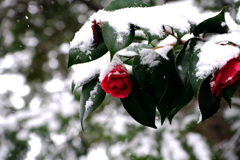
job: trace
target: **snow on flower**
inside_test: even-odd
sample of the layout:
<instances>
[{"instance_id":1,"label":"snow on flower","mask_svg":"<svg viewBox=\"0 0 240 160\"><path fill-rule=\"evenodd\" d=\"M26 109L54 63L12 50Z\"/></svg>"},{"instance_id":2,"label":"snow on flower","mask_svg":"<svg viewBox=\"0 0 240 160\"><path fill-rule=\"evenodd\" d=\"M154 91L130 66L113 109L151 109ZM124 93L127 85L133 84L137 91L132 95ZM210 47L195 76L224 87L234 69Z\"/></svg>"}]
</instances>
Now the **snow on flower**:
<instances>
[{"instance_id":1,"label":"snow on flower","mask_svg":"<svg viewBox=\"0 0 240 160\"><path fill-rule=\"evenodd\" d=\"M109 62L103 63L106 65L102 66L101 65L100 72L99 80L102 81L107 74L117 65L122 65L123 63L119 58L118 56L114 56L111 62L107 61Z\"/></svg>"}]
</instances>

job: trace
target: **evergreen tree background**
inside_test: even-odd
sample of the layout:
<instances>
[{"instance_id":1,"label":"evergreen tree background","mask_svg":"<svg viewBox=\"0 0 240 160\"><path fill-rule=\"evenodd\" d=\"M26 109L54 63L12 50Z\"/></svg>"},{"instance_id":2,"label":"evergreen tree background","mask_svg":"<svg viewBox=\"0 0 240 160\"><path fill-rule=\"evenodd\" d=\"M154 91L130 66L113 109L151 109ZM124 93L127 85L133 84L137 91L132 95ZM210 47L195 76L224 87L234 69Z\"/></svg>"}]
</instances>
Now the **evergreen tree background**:
<instances>
[{"instance_id":1,"label":"evergreen tree background","mask_svg":"<svg viewBox=\"0 0 240 160\"><path fill-rule=\"evenodd\" d=\"M240 155L240 103L239 98L234 98L232 109L223 109L226 104L222 104L222 110L218 112L216 116L201 124L197 124L199 112L194 101L180 112L171 124L165 123L164 125L158 124L158 130L142 127L132 119L120 105L118 99L107 99L96 113L86 121L85 132L81 129L79 117L79 94L72 95L71 91L72 69L67 69L67 57L69 46L69 42L73 39L75 32L79 30L88 17L98 10L103 8L110 0L54 0L50 1L42 0L2 0L0 4L0 108L0 159L7 160L78 160L91 159L94 155L101 156L106 159L116 160L127 159L151 160L158 159L168 160L193 159L226 159L230 160L239 159ZM235 2L210 0L206 3L196 0L196 4L204 9L219 10L225 5L230 5ZM152 6L166 3L159 0L145 0L144 2Z\"/></svg>"}]
</instances>

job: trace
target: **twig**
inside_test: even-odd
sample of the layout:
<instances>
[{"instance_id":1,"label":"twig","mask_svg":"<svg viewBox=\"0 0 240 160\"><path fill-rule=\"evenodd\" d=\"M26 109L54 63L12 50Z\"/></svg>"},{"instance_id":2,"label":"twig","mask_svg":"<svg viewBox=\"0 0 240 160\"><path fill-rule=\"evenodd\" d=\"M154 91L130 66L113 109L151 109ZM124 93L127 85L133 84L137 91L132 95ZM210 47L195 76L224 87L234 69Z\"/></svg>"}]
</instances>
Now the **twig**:
<instances>
[{"instance_id":1,"label":"twig","mask_svg":"<svg viewBox=\"0 0 240 160\"><path fill-rule=\"evenodd\" d=\"M175 44L168 44L160 46L157 46L152 49L154 50L165 47L166 46L175 46L177 44L173 43Z\"/></svg>"},{"instance_id":2,"label":"twig","mask_svg":"<svg viewBox=\"0 0 240 160\"><path fill-rule=\"evenodd\" d=\"M123 61L123 63L125 63L130 60L134 58L136 56L132 56L127 59L128 60Z\"/></svg>"}]
</instances>

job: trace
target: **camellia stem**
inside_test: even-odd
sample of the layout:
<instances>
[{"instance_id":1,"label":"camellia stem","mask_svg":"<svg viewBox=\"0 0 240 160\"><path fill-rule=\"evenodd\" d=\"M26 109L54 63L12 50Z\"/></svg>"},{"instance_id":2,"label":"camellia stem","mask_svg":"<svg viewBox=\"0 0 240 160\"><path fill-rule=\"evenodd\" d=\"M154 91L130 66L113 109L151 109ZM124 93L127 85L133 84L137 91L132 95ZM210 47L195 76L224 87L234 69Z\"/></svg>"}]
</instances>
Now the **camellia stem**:
<instances>
[{"instance_id":1,"label":"camellia stem","mask_svg":"<svg viewBox=\"0 0 240 160\"><path fill-rule=\"evenodd\" d=\"M134 58L136 56L132 56L130 57L126 60L122 63L125 63Z\"/></svg>"},{"instance_id":2,"label":"camellia stem","mask_svg":"<svg viewBox=\"0 0 240 160\"><path fill-rule=\"evenodd\" d=\"M175 46L177 44L173 43L175 44L168 44L161 46L157 46L152 49L154 50L165 47L166 46Z\"/></svg>"}]
</instances>

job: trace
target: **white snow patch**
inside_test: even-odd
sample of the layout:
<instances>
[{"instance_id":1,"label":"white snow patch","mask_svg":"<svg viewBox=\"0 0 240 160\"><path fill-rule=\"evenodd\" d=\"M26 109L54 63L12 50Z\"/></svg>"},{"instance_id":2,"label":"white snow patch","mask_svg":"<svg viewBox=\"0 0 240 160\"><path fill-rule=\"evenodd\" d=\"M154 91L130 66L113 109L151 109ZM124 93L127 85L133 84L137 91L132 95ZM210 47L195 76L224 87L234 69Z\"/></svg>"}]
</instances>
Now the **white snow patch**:
<instances>
[{"instance_id":1,"label":"white snow patch","mask_svg":"<svg viewBox=\"0 0 240 160\"><path fill-rule=\"evenodd\" d=\"M135 8L126 8L110 12L102 10L100 10L96 13L94 14L90 17L90 21L96 19L97 21L108 22L114 29L116 31L119 33L129 33L130 24L131 24L147 29L152 34L161 36L163 32L163 30L162 26L170 26L180 30L182 32L189 31L190 27L189 23L190 19L190 15L195 18L190 20L196 22L194 23L198 23L200 22L198 18L196 17L200 17L200 16L196 9L192 6L187 9L189 10L179 10L177 5L163 5L161 6L147 7L143 8L139 7ZM175 14L174 10L178 10L178 14Z\"/></svg>"},{"instance_id":2,"label":"white snow patch","mask_svg":"<svg viewBox=\"0 0 240 160\"><path fill-rule=\"evenodd\" d=\"M240 51L238 47L233 46L229 45L222 45L216 44L211 41L207 42L202 45L200 53L198 54L199 58L199 62L198 60L196 67L196 77L198 77L200 79L204 79L216 69L219 68L219 69L224 66L227 62L229 60L235 57L237 57Z\"/></svg>"},{"instance_id":3,"label":"white snow patch","mask_svg":"<svg viewBox=\"0 0 240 160\"><path fill-rule=\"evenodd\" d=\"M177 66L178 70L182 71L182 66L179 65Z\"/></svg>"},{"instance_id":4,"label":"white snow patch","mask_svg":"<svg viewBox=\"0 0 240 160\"><path fill-rule=\"evenodd\" d=\"M121 50L116 53L117 55L124 56L129 56L129 57L137 55L137 52L133 51L133 48L139 46L141 43L132 42L134 43L130 44L130 46L128 46L128 47ZM140 46L138 51L142 50L141 49Z\"/></svg>"},{"instance_id":5,"label":"white snow patch","mask_svg":"<svg viewBox=\"0 0 240 160\"><path fill-rule=\"evenodd\" d=\"M53 79L44 84L44 86L45 90L46 90L51 93L58 92L62 91L64 87L64 84L62 80L58 79Z\"/></svg>"},{"instance_id":6,"label":"white snow patch","mask_svg":"<svg viewBox=\"0 0 240 160\"><path fill-rule=\"evenodd\" d=\"M36 159L37 155L40 153L42 146L41 139L36 134L32 133L30 136L30 139L28 143L30 149L27 154L27 156L25 160L31 160Z\"/></svg>"},{"instance_id":7,"label":"white snow patch","mask_svg":"<svg viewBox=\"0 0 240 160\"><path fill-rule=\"evenodd\" d=\"M97 83L93 90L91 91L90 92L90 96L88 100L86 101L85 108L86 111L89 111L90 108L93 104L93 100L96 96L98 92L98 87L100 83Z\"/></svg>"},{"instance_id":8,"label":"white snow patch","mask_svg":"<svg viewBox=\"0 0 240 160\"><path fill-rule=\"evenodd\" d=\"M94 149L90 149L92 150L88 153L87 160L94 160L98 159L103 160L109 160L107 156L106 151L104 148L99 148L101 147Z\"/></svg>"},{"instance_id":9,"label":"white snow patch","mask_svg":"<svg viewBox=\"0 0 240 160\"><path fill-rule=\"evenodd\" d=\"M155 50L156 52L160 54L163 58L168 59L167 54L173 47L174 46L170 46L175 44L177 43L177 39L176 38L172 36L168 36L168 37L161 41L160 42L157 46L164 46L161 48L159 48Z\"/></svg>"},{"instance_id":10,"label":"white snow patch","mask_svg":"<svg viewBox=\"0 0 240 160\"><path fill-rule=\"evenodd\" d=\"M240 32L230 32L232 33L218 34L209 36L205 38L205 40L210 41L214 43L218 43L223 44L229 42L231 42L239 46L240 46L240 40L239 42Z\"/></svg>"},{"instance_id":11,"label":"white snow patch","mask_svg":"<svg viewBox=\"0 0 240 160\"><path fill-rule=\"evenodd\" d=\"M108 64L110 60L110 56L109 51L108 53L101 57L93 61L86 63L74 65L70 68L72 68L74 72L73 73L73 82L75 85L77 87L87 81L87 80L95 75L100 74L100 72L101 68L105 67L105 64Z\"/></svg>"},{"instance_id":12,"label":"white snow patch","mask_svg":"<svg viewBox=\"0 0 240 160\"><path fill-rule=\"evenodd\" d=\"M185 41L189 40L189 39L194 37L194 35L192 34L185 34L181 39L181 41Z\"/></svg>"},{"instance_id":13,"label":"white snow patch","mask_svg":"<svg viewBox=\"0 0 240 160\"><path fill-rule=\"evenodd\" d=\"M174 134L168 131L165 131L163 134L163 139L161 143L161 146L164 146L161 149L161 153L163 157L164 160L173 160L171 159L178 160L184 160L189 159L189 157L188 155L181 145L180 141L178 140L177 139Z\"/></svg>"},{"instance_id":14,"label":"white snow patch","mask_svg":"<svg viewBox=\"0 0 240 160\"><path fill-rule=\"evenodd\" d=\"M70 43L70 48L78 48L81 50L79 51L85 52L91 49L91 48L93 44L92 41L93 43L93 32L91 26L91 21L87 21L77 33L76 31L74 38Z\"/></svg>"},{"instance_id":15,"label":"white snow patch","mask_svg":"<svg viewBox=\"0 0 240 160\"><path fill-rule=\"evenodd\" d=\"M30 90L30 88L29 86L24 83L26 83L26 79L23 75L19 74L3 74L5 75L0 75L0 94L3 94L8 91L12 92L17 95L21 96L25 96L25 95L29 94Z\"/></svg>"},{"instance_id":16,"label":"white snow patch","mask_svg":"<svg viewBox=\"0 0 240 160\"><path fill-rule=\"evenodd\" d=\"M240 8L239 6L236 16L236 20L240 21Z\"/></svg>"},{"instance_id":17,"label":"white snow patch","mask_svg":"<svg viewBox=\"0 0 240 160\"><path fill-rule=\"evenodd\" d=\"M90 53L91 47L93 46L92 41L93 43L93 32L91 27L93 19L99 22L108 22L113 29L120 35L117 39L118 41L122 41L122 35L129 34L131 24L147 30L153 35L157 35L161 38L164 34L163 26L167 27L168 26L172 27L178 30L183 33L184 32L189 32L190 28L190 22L196 24L197 24L209 17L216 15L216 13L199 14L198 10L189 2L191 1L186 1L186 3L182 4L186 9L186 7L189 9L179 10L179 5L169 4L164 5L160 6L148 7L140 8L142 7L118 9L118 10L109 12L109 11L100 10L92 15L89 19L75 35L74 38L70 44L70 48L79 48L83 52ZM172 12L177 10L179 13Z\"/></svg>"},{"instance_id":18,"label":"white snow patch","mask_svg":"<svg viewBox=\"0 0 240 160\"><path fill-rule=\"evenodd\" d=\"M240 27L232 18L228 12L225 13L225 18L226 24L227 24L229 28L229 32L239 32L240 31Z\"/></svg>"},{"instance_id":19,"label":"white snow patch","mask_svg":"<svg viewBox=\"0 0 240 160\"><path fill-rule=\"evenodd\" d=\"M197 159L200 160L209 160L213 159L211 157L210 149L206 144L205 139L202 138L204 137L200 137L202 136L196 133L188 133L186 136L186 140L188 145L193 149L193 152Z\"/></svg>"},{"instance_id":20,"label":"white snow patch","mask_svg":"<svg viewBox=\"0 0 240 160\"><path fill-rule=\"evenodd\" d=\"M102 81L107 74L117 65L123 65L123 63L119 58L116 54L116 57L115 55L110 63L109 61L107 62L101 67L100 72L99 80Z\"/></svg>"},{"instance_id":21,"label":"white snow patch","mask_svg":"<svg viewBox=\"0 0 240 160\"><path fill-rule=\"evenodd\" d=\"M141 61L140 63L143 65L148 65L150 68L153 67L157 66L160 62L161 61L155 59L159 56L158 55L154 50L150 49L144 49L140 51L140 55Z\"/></svg>"}]
</instances>

